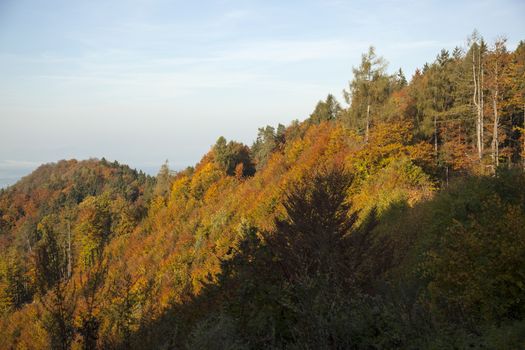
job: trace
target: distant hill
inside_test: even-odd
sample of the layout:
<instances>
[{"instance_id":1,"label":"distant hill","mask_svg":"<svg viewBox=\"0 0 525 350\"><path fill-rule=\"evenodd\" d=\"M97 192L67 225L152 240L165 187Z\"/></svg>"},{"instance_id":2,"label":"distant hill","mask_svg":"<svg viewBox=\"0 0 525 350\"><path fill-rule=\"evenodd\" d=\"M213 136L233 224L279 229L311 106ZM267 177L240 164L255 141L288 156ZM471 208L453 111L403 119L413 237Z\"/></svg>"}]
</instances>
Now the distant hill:
<instances>
[{"instance_id":1,"label":"distant hill","mask_svg":"<svg viewBox=\"0 0 525 350\"><path fill-rule=\"evenodd\" d=\"M144 174L131 169L116 162L110 163L104 160L91 159L86 161L68 160L42 165L29 175L24 177L15 184L6 189L1 190L0 208L1 218L0 235L6 235L10 234L14 236L25 235L24 230L34 230L38 222L47 215L53 214L63 210L76 209L81 202L88 196L99 196L107 192L110 196L120 196L127 201L133 202L142 201L144 191L154 183L154 179Z\"/></svg>"}]
</instances>

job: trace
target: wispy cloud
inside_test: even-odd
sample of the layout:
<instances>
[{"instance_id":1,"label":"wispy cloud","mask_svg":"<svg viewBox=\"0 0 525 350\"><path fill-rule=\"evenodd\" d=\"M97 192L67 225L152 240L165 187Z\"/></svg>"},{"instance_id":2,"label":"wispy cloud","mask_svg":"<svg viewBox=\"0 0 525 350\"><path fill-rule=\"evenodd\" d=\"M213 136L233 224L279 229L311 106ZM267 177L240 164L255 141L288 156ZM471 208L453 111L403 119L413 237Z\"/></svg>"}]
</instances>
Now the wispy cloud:
<instances>
[{"instance_id":1,"label":"wispy cloud","mask_svg":"<svg viewBox=\"0 0 525 350\"><path fill-rule=\"evenodd\" d=\"M323 40L275 40L269 41L253 42L235 47L229 50L225 50L215 58L219 60L232 61L260 61L278 63L283 63L330 59L346 57L362 50L363 44L361 43L353 44L341 39L327 39Z\"/></svg>"},{"instance_id":2,"label":"wispy cloud","mask_svg":"<svg viewBox=\"0 0 525 350\"><path fill-rule=\"evenodd\" d=\"M358 57L368 44L362 42L352 42L338 38L332 39L300 40L262 40L231 44L193 56L165 55L161 57L126 49L93 50L80 55L61 55L44 53L30 57L11 54L0 54L0 61L23 62L30 67L36 66L51 69L43 69L45 73L39 71L33 72L29 69L23 73L26 79L38 81L40 86L46 82L65 91L88 89L93 96L103 95L107 98L132 96L139 99L164 98L187 95L203 89L236 88L244 86L284 89L290 87L310 89L307 83L287 80L283 75L276 75L272 68L276 65L284 65L303 62L322 62L326 60L342 59L346 60L353 56Z\"/></svg>"},{"instance_id":3,"label":"wispy cloud","mask_svg":"<svg viewBox=\"0 0 525 350\"><path fill-rule=\"evenodd\" d=\"M403 41L389 44L389 47L393 49L401 49L406 50L426 48L438 49L443 48L449 49L457 46L461 46L463 43L460 41L448 41L446 42L434 40L418 40L414 41Z\"/></svg>"},{"instance_id":4,"label":"wispy cloud","mask_svg":"<svg viewBox=\"0 0 525 350\"><path fill-rule=\"evenodd\" d=\"M66 72L69 68L77 72L81 71L94 73L117 73L125 71L155 71L170 72L174 70L180 70L181 66L205 67L210 68L213 64L232 63L238 64L241 68L243 63L257 62L284 63L346 58L358 55L369 45L363 41L352 41L332 38L328 39L306 40L265 40L233 43L219 48L211 48L198 55L186 56L168 52L161 56L148 54L143 52L130 49L109 49L91 50L82 54L72 55L63 55L45 52L32 56L9 53L0 53L0 62L39 65L49 65L56 71ZM411 45L428 45L427 41L397 46L401 48L407 48Z\"/></svg>"}]
</instances>

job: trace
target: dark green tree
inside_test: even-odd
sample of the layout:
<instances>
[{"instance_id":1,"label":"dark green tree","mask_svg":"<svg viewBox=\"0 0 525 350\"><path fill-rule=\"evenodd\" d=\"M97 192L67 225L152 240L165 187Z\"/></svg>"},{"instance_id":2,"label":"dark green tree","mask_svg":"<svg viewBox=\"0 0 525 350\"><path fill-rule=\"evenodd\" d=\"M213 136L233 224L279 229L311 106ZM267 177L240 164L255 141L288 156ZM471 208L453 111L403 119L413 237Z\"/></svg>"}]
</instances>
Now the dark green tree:
<instances>
[{"instance_id":1,"label":"dark green tree","mask_svg":"<svg viewBox=\"0 0 525 350\"><path fill-rule=\"evenodd\" d=\"M285 142L285 128L283 124L279 124L276 131L274 127L268 125L263 128L259 128L257 138L251 148L251 152L256 165L257 170L261 169L265 165L269 158L269 156Z\"/></svg>"},{"instance_id":2,"label":"dark green tree","mask_svg":"<svg viewBox=\"0 0 525 350\"><path fill-rule=\"evenodd\" d=\"M213 149L215 158L216 161L223 170L230 176L236 175L247 176L252 176L255 172L255 168L252 161L249 147L241 143L233 141L227 142L225 138L221 136L217 141ZM236 173L240 171L240 175Z\"/></svg>"},{"instance_id":3,"label":"dark green tree","mask_svg":"<svg viewBox=\"0 0 525 350\"><path fill-rule=\"evenodd\" d=\"M340 275L345 268L345 238L355 221L355 216L349 213L350 205L346 200L347 192L353 178L340 168L335 168L320 171L312 176L307 182L298 184L291 189L287 195L284 204L286 219L276 221L276 233L268 235L269 246L287 278L292 280L302 275L315 275L322 274L331 275Z\"/></svg>"},{"instance_id":4,"label":"dark green tree","mask_svg":"<svg viewBox=\"0 0 525 350\"><path fill-rule=\"evenodd\" d=\"M71 282L67 278L66 257L59 245L56 238L57 235L52 226L52 221L50 217L46 217L39 223L38 228L42 237L35 248L34 257L34 266L36 273L36 287L44 308L46 312L43 320L44 328L48 332L50 340L50 347L54 349L66 350L69 349L73 340L75 331L73 321L73 317L76 306L74 298L74 293L68 288Z\"/></svg>"},{"instance_id":5,"label":"dark green tree","mask_svg":"<svg viewBox=\"0 0 525 350\"><path fill-rule=\"evenodd\" d=\"M27 270L24 261L14 249L10 249L10 250L0 253L0 314L11 312L13 310L19 308L25 303L30 301L32 296L32 288L27 274Z\"/></svg>"},{"instance_id":6,"label":"dark green tree","mask_svg":"<svg viewBox=\"0 0 525 350\"><path fill-rule=\"evenodd\" d=\"M318 124L323 121L329 121L337 119L342 110L340 104L332 94L329 94L325 101L319 101L315 108L314 112L310 116L309 121L314 124Z\"/></svg>"}]
</instances>

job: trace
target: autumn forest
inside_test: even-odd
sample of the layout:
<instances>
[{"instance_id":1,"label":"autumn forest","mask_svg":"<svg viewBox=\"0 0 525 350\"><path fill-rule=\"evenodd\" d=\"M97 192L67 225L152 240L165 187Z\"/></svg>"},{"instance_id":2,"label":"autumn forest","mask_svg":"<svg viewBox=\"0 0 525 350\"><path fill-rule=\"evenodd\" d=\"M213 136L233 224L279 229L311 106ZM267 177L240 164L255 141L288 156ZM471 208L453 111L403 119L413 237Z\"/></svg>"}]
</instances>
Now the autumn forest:
<instances>
[{"instance_id":1,"label":"autumn forest","mask_svg":"<svg viewBox=\"0 0 525 350\"><path fill-rule=\"evenodd\" d=\"M406 77L405 72L389 67L378 46L365 52L343 92L344 101L331 94L321 99L306 120L259 128L257 138L251 146L221 137L195 166L174 172L166 162L156 177L106 159L66 160L45 164L15 184L0 191L0 349L521 349L525 348L525 41L510 50L504 37L488 42L475 31L464 46L437 51L435 59Z\"/></svg>"}]
</instances>

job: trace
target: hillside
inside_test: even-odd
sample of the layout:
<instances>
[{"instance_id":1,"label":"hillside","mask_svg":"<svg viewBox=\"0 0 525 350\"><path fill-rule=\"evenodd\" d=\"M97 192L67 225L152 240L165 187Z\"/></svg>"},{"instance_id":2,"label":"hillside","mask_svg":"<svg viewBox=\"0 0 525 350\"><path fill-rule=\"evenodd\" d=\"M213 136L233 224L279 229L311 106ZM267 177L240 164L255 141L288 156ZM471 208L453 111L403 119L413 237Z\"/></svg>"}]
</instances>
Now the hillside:
<instances>
[{"instance_id":1,"label":"hillside","mask_svg":"<svg viewBox=\"0 0 525 350\"><path fill-rule=\"evenodd\" d=\"M432 63L417 71L408 83L401 71L389 76L372 49L365 54L346 92L348 107L342 107L331 94L318 104L308 119L285 126L259 128L259 137L251 147L221 137L197 165L172 173L165 164L156 178L106 160L66 161L44 165L0 194L0 348L107 349L282 349L378 349L519 348L525 346L525 188L524 162L525 43L512 52L497 45L488 50L484 42L475 42L466 50L442 51ZM484 97L473 87L481 82L471 75L480 65L474 59L483 53L485 67L499 67L498 71L487 69L483 87ZM478 109L480 99L488 99L483 110Z\"/></svg>"}]
</instances>

